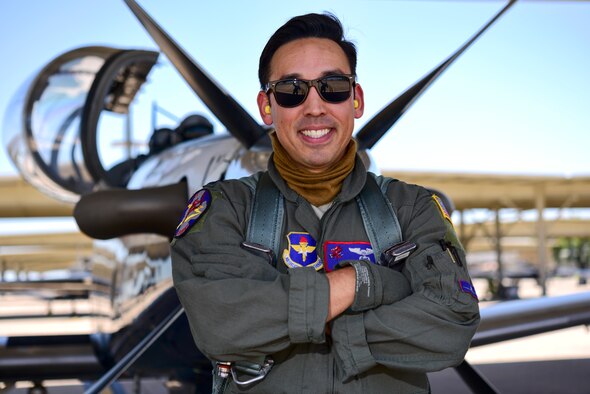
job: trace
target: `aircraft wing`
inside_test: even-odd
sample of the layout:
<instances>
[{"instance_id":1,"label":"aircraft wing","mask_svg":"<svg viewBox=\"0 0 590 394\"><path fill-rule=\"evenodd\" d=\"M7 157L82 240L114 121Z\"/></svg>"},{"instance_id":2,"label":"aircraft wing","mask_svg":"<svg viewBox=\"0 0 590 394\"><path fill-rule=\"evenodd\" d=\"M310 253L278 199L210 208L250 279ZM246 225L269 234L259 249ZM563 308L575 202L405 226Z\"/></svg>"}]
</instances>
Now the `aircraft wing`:
<instances>
[{"instance_id":1,"label":"aircraft wing","mask_svg":"<svg viewBox=\"0 0 590 394\"><path fill-rule=\"evenodd\" d=\"M481 309L481 323L472 341L471 347L481 346L499 342L566 328L574 326L590 324L590 291L568 295L521 300L506 301Z\"/></svg>"}]
</instances>

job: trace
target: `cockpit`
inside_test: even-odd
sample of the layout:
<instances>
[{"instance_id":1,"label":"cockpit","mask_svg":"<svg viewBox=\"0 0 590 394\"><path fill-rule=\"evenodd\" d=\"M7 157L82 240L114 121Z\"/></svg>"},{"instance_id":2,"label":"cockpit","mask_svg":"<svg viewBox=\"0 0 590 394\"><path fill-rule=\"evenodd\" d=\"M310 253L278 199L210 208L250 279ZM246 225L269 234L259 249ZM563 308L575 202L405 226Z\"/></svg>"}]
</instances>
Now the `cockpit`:
<instances>
[{"instance_id":1,"label":"cockpit","mask_svg":"<svg viewBox=\"0 0 590 394\"><path fill-rule=\"evenodd\" d=\"M76 202L80 196L93 190L102 183L112 187L123 186L129 176L122 168L130 170L140 158L125 154L125 149L112 149L113 138L120 138L124 144L128 126L130 105L158 58L158 52L141 50L124 50L107 47L94 46L75 49L59 56L23 85L13 98L6 115L3 130L4 142L9 154L23 176L36 187L45 193L63 201ZM106 141L96 134L103 129L118 131Z\"/></svg>"}]
</instances>

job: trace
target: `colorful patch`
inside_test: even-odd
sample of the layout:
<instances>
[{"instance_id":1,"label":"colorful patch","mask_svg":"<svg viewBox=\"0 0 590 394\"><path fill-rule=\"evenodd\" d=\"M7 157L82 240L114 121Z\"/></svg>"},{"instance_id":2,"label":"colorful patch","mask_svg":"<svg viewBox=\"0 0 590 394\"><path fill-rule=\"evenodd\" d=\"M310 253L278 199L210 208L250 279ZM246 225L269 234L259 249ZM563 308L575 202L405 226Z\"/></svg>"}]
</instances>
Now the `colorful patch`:
<instances>
[{"instance_id":1,"label":"colorful patch","mask_svg":"<svg viewBox=\"0 0 590 394\"><path fill-rule=\"evenodd\" d=\"M175 232L175 237L180 237L184 235L205 212L211 203L211 192L205 189L202 189L194 194L189 201L187 207L184 212L183 217Z\"/></svg>"},{"instance_id":2,"label":"colorful patch","mask_svg":"<svg viewBox=\"0 0 590 394\"><path fill-rule=\"evenodd\" d=\"M452 221L447 209L446 208L441 198L435 194L433 194L432 197L433 201L434 200L438 207L440 211L443 216L444 217L452 223Z\"/></svg>"},{"instance_id":3,"label":"colorful patch","mask_svg":"<svg viewBox=\"0 0 590 394\"><path fill-rule=\"evenodd\" d=\"M460 287L461 291L470 295L476 299L477 301L478 299L478 295L477 297L476 291L474 287L470 282L463 280L459 280Z\"/></svg>"},{"instance_id":4,"label":"colorful patch","mask_svg":"<svg viewBox=\"0 0 590 394\"><path fill-rule=\"evenodd\" d=\"M454 247L456 252L459 249L464 250L455 230L454 225L452 221L448 211L445 206L441 198L433 193L432 198L436 205L443 219L446 229L444 237L444 242L449 243ZM455 253L455 256L452 256L460 259L460 255ZM442 249L446 251L446 246Z\"/></svg>"},{"instance_id":5,"label":"colorful patch","mask_svg":"<svg viewBox=\"0 0 590 394\"><path fill-rule=\"evenodd\" d=\"M375 263L375 257L370 242L340 242L328 241L324 243L324 258L326 262L325 267L326 272L330 272L337 266L339 262L347 260L366 260Z\"/></svg>"},{"instance_id":6,"label":"colorful patch","mask_svg":"<svg viewBox=\"0 0 590 394\"><path fill-rule=\"evenodd\" d=\"M286 265L291 268L312 266L316 271L321 269L323 266L321 259L318 257L317 252L316 242L309 233L299 232L291 232L287 234L289 247L283 251L283 260Z\"/></svg>"}]
</instances>

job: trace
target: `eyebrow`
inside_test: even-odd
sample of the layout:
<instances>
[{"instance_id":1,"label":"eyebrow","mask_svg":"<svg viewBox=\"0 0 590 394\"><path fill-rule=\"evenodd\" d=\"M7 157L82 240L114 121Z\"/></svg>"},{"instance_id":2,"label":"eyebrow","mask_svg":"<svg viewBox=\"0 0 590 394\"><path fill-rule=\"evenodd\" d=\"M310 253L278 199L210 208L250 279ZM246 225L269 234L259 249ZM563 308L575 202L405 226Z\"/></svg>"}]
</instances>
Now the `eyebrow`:
<instances>
[{"instance_id":1,"label":"eyebrow","mask_svg":"<svg viewBox=\"0 0 590 394\"><path fill-rule=\"evenodd\" d=\"M328 70L321 73L319 78L315 78L313 79L317 79L333 75L335 75L348 74L339 69L334 69L332 70ZM303 79L299 73L292 73L281 76L278 80L293 79Z\"/></svg>"}]
</instances>

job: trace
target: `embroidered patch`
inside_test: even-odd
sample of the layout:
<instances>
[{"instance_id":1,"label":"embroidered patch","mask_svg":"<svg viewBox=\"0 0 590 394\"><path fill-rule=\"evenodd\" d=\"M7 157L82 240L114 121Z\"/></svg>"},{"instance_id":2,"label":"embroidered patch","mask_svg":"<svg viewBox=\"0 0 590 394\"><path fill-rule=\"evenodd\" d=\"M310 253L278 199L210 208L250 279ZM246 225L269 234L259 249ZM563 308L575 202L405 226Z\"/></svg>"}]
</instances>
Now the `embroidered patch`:
<instances>
[{"instance_id":1,"label":"embroidered patch","mask_svg":"<svg viewBox=\"0 0 590 394\"><path fill-rule=\"evenodd\" d=\"M189 201L186 209L185 210L181 221L177 228L174 236L178 238L184 235L205 212L210 205L211 201L211 194L209 190L203 189L194 194Z\"/></svg>"},{"instance_id":2,"label":"embroidered patch","mask_svg":"<svg viewBox=\"0 0 590 394\"><path fill-rule=\"evenodd\" d=\"M291 232L286 235L289 243L289 247L283 251L282 257L284 262L288 267L292 268L312 266L316 271L321 269L323 266L322 260L318 257L317 252L316 242L309 233L299 232Z\"/></svg>"},{"instance_id":3,"label":"embroidered patch","mask_svg":"<svg viewBox=\"0 0 590 394\"><path fill-rule=\"evenodd\" d=\"M324 250L325 268L326 272L330 272L337 266L340 261L351 260L366 260L375 263L375 258L373 250L369 242L340 242L328 241L324 243Z\"/></svg>"},{"instance_id":4,"label":"embroidered patch","mask_svg":"<svg viewBox=\"0 0 590 394\"><path fill-rule=\"evenodd\" d=\"M452 221L447 209L446 208L441 198L435 194L433 194L432 197L433 201L434 200L438 207L444 217L452 223Z\"/></svg>"},{"instance_id":5,"label":"embroidered patch","mask_svg":"<svg viewBox=\"0 0 590 394\"><path fill-rule=\"evenodd\" d=\"M478 295L477 297L476 291L473 285L467 281L463 280L459 280L460 287L461 291L470 295L476 299L477 301L478 299Z\"/></svg>"}]
</instances>

